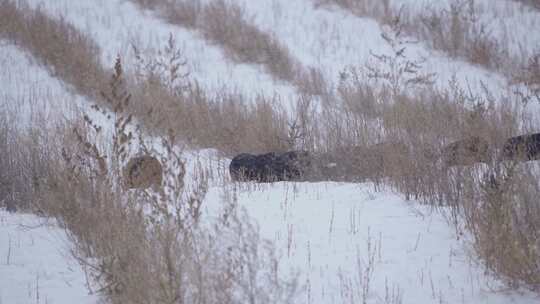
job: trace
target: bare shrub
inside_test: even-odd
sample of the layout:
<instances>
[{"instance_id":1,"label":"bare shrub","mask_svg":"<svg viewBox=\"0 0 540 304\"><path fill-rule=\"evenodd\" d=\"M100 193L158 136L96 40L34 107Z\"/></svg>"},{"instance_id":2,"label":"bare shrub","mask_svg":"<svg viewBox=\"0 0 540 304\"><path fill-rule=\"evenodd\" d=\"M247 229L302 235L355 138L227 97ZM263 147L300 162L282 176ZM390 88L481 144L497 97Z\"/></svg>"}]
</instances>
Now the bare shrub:
<instances>
[{"instance_id":1,"label":"bare shrub","mask_svg":"<svg viewBox=\"0 0 540 304\"><path fill-rule=\"evenodd\" d=\"M142 53L136 53L140 63L137 73L129 85L133 94L133 102L131 108L136 117L141 120L147 128L158 130L174 130L182 140L197 147L210 148L216 148L228 155L240 152L263 152L271 150L287 150L287 144L285 140L287 132L287 115L279 105L279 100L258 95L254 100L247 100L242 94L229 92L225 89L211 97L195 82L190 80L188 75L180 66L185 59L178 53L171 37L163 53L171 55L166 57L164 67L157 69L152 59L146 59Z\"/></svg>"},{"instance_id":2,"label":"bare shrub","mask_svg":"<svg viewBox=\"0 0 540 304\"><path fill-rule=\"evenodd\" d=\"M403 37L403 25L398 17L390 23L391 31L386 31L381 35L387 45L391 47L392 53L388 55L386 54L377 54L371 53L371 60L363 66L366 73L366 77L380 82L382 86L388 87L395 96L401 91L406 91L420 87L433 86L435 74L421 72L426 59L419 59L413 60L404 56L407 48L412 42Z\"/></svg>"},{"instance_id":3,"label":"bare shrub","mask_svg":"<svg viewBox=\"0 0 540 304\"><path fill-rule=\"evenodd\" d=\"M138 48L136 44L131 44L135 58L135 76L138 78L148 79L150 81L158 83L174 93L180 95L189 88L190 82L190 72L188 66L188 61L185 57L182 49L177 46L177 42L171 32L166 44L163 48L157 50L156 56L145 56Z\"/></svg>"}]
</instances>

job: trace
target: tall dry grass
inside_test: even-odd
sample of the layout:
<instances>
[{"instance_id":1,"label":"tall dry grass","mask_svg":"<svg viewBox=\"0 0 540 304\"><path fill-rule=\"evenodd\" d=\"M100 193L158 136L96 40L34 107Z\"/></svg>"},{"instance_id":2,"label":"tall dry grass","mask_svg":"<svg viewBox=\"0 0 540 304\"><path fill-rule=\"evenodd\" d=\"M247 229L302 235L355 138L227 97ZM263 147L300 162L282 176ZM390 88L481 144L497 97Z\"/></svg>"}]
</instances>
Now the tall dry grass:
<instances>
[{"instance_id":1,"label":"tall dry grass","mask_svg":"<svg viewBox=\"0 0 540 304\"><path fill-rule=\"evenodd\" d=\"M540 255L540 228L538 224L540 217L540 206L536 198L540 193L538 178L539 168L536 162L523 164L515 162L502 162L489 166L480 172L467 175L462 182L463 192L461 196L467 228L471 231L474 238L474 246L486 268L503 279L513 288L518 288L524 285L535 291L540 291L540 269L539 265Z\"/></svg>"},{"instance_id":2,"label":"tall dry grass","mask_svg":"<svg viewBox=\"0 0 540 304\"><path fill-rule=\"evenodd\" d=\"M38 9L33 11L22 1L1 0L0 5L0 37L12 42L31 53L53 76L58 77L71 86L78 92L84 95L94 97L98 96L98 89L105 83L106 71L102 67L99 60L100 52L99 47L86 35L82 33L63 19L54 19Z\"/></svg>"},{"instance_id":3,"label":"tall dry grass","mask_svg":"<svg viewBox=\"0 0 540 304\"><path fill-rule=\"evenodd\" d=\"M199 178L187 177L181 153L172 143L173 134L160 140L163 149L149 148L142 134L131 126L132 118L128 108L130 96L124 81L120 62L118 62L109 87L103 93L110 104L108 108L95 107L96 113L104 116L99 120L83 114L80 120L59 123L50 129L40 123L22 128L17 122L18 114L3 105L0 109L0 146L2 170L0 174L0 207L6 204L15 205L20 210L55 218L60 226L66 229L72 245L72 253L85 268L91 291L103 294L112 303L292 303L298 289L294 273L282 275L279 254L271 243L261 238L255 225L233 200L224 201L225 210L215 219L204 218L201 209L207 189L206 172L202 169L195 173ZM164 165L164 183L161 189L127 190L122 185L122 169L129 157L140 152L154 153ZM39 109L34 115L41 118Z\"/></svg>"},{"instance_id":4,"label":"tall dry grass","mask_svg":"<svg viewBox=\"0 0 540 304\"><path fill-rule=\"evenodd\" d=\"M525 4L537 9L540 9L540 1L536 0L515 0L517 1Z\"/></svg>"},{"instance_id":5,"label":"tall dry grass","mask_svg":"<svg viewBox=\"0 0 540 304\"><path fill-rule=\"evenodd\" d=\"M317 68L306 68L296 59L292 55L287 47L279 42L278 38L262 30L255 25L242 7L235 3L224 0L218 0L202 3L198 0L194 1L186 1L182 0L170 1L162 1L132 0L143 8L155 10L170 23L201 31L207 40L222 47L228 57L237 62L263 65L271 76L279 80L286 81L296 86L302 94L321 95L325 93L326 84L323 76Z\"/></svg>"},{"instance_id":6,"label":"tall dry grass","mask_svg":"<svg viewBox=\"0 0 540 304\"><path fill-rule=\"evenodd\" d=\"M346 162L349 172L342 173L346 180L372 181L380 187L389 187L403 193L407 199L416 199L445 213L460 235L465 228L472 237L476 252L485 263L486 269L505 280L513 289L521 285L538 292L539 234L539 203L531 198L538 196L537 162L523 163L508 160L501 154L507 137L529 133L522 100L509 91L506 97L497 101L486 88L483 94L474 95L458 86L454 80L445 90L435 88L429 80L429 75L421 75L421 68L411 75L406 73L393 74L383 72L397 66L407 66L407 58L375 56L374 59L381 64L346 71L334 97L323 105L322 113L315 120L322 133L321 140ZM459 153L469 154L475 160L467 164L452 164L447 161L448 146L468 138L481 138L488 146L487 155L478 160L469 149ZM526 71L536 71L533 62ZM529 74L523 73L526 79L535 79Z\"/></svg>"},{"instance_id":7,"label":"tall dry grass","mask_svg":"<svg viewBox=\"0 0 540 304\"><path fill-rule=\"evenodd\" d=\"M130 146L147 151L140 136L128 128L131 115L126 108L130 96L122 85L122 66L117 63L109 97L115 111L103 113L114 127L110 146L101 149L99 143L94 141L100 123L88 118L84 126L79 126L74 136L69 136L63 146L61 157L54 158L54 170L48 177L41 193L43 197L41 207L47 214L56 218L68 231L74 246L73 253L90 274L94 291L104 293L112 303L279 303L291 303L296 295L297 284L294 276L287 278L280 274L279 258L272 244L260 238L256 227L242 211L236 208L234 201L224 201L225 211L215 219L203 218L201 207L208 187L204 171L197 172L201 179L187 178L181 152L172 144L173 134L161 139L162 149L151 149L164 165L164 183L160 188L127 190L122 187L122 166L128 161Z\"/></svg>"},{"instance_id":8,"label":"tall dry grass","mask_svg":"<svg viewBox=\"0 0 540 304\"><path fill-rule=\"evenodd\" d=\"M48 175L52 167L49 161L54 153L55 136L47 133L55 130L51 127L47 126L41 120L36 120L29 126L21 126L20 119L23 114L9 104L4 99L0 105L0 155L0 168L0 206L13 211L34 211L40 200L39 192L43 178ZM61 121L56 127L61 128Z\"/></svg>"},{"instance_id":9,"label":"tall dry grass","mask_svg":"<svg viewBox=\"0 0 540 304\"><path fill-rule=\"evenodd\" d=\"M131 75L125 79L132 93L132 101L129 106L130 111L148 132L163 135L173 130L179 134L179 138L196 147L216 148L229 155L242 151L258 152L287 149L287 117L274 98L260 96L255 100L247 100L242 94L229 92L225 89L216 96L210 96L194 81L190 79L183 81L181 86L172 86L175 77L183 77L184 70L171 69L175 73L164 75L155 73L152 66L145 66L146 71L140 75ZM99 49L92 40L64 20L51 17L38 10L32 10L22 2L3 0L0 4L0 35L29 52L54 75L73 87L77 93L87 96L101 105L108 105L101 94L109 80L108 72L99 61ZM179 54L179 48L169 50L169 55L175 56L173 64L186 59Z\"/></svg>"},{"instance_id":10,"label":"tall dry grass","mask_svg":"<svg viewBox=\"0 0 540 304\"><path fill-rule=\"evenodd\" d=\"M526 92L519 92L520 96L525 103L531 102L540 102L540 52L529 59L529 60L522 68L519 72L514 78L515 83L524 85L527 89Z\"/></svg>"},{"instance_id":11,"label":"tall dry grass","mask_svg":"<svg viewBox=\"0 0 540 304\"><path fill-rule=\"evenodd\" d=\"M527 131L520 119L519 104L512 102L494 102L488 91L485 97L471 96L453 84L444 92L429 85L429 77L420 74L387 78L375 70L350 73L334 94L326 93L317 107L312 96L303 96L291 118L274 100L263 97L253 101L225 91L217 97L209 97L196 82L187 80L180 86L171 85L171 79L179 75L165 75L148 71L139 75L123 75L125 88L130 94L123 113L141 123L144 131L157 136L171 135L196 147L214 147L229 155L239 152L281 151L296 148L337 155L348 161L349 172L338 173L345 180L361 181L370 180L381 186L388 185L412 198L442 207L460 227L465 223L475 240L475 247L489 269L508 279L514 286L521 282L533 289L538 289L534 265L538 265L538 202L530 198L538 197L534 166L525 166L507 172L506 165L497 155L504 139ZM170 196L127 194L117 185L121 161L106 160L82 130L78 137L58 146L75 148L43 157L41 142L29 146L28 160L23 159L4 165L28 187L28 176L46 182L45 186L14 191L3 175L2 192L15 197L14 193L28 193L32 202L38 201L42 210L55 217L71 231L78 255L98 276L99 287L119 303L143 301L169 301L234 302L240 297L242 301L288 299L293 286L274 280L267 282L258 280L261 269L275 275L275 269L265 268L275 261L270 250L265 254L254 228L245 224L241 213L226 225L217 223L218 231L202 228L192 221L205 192L204 182L195 187L195 192L183 192L183 187L178 186L167 193L183 193L189 196L174 196L175 203L185 203L172 212L163 205ZM99 97L104 112L117 109L110 102L113 90L104 84L111 81L96 60L98 51L69 25L21 5L4 0L0 6L2 35L23 47L83 94ZM441 159L448 144L472 136L486 139L494 153L485 165L448 168ZM14 153L13 146L12 125L4 123L0 132L5 153ZM223 254L218 250L230 246L215 240L233 240L232 244L243 244L243 248L232 247L231 255ZM34 36L41 25L55 33L49 40ZM92 76L79 78L77 64L85 66ZM490 233L501 220L509 228ZM383 63L399 65L408 63L388 58ZM72 156L80 154L86 156L74 164ZM77 43L89 46L91 51L78 49ZM184 3L192 10L199 10L197 4ZM146 217L144 211L152 210L155 217ZM56 48L62 55L62 61L54 56ZM311 78L324 83L314 72ZM176 140L166 136L171 146ZM511 240L512 246L499 248ZM528 70L536 71L533 63ZM244 269L238 265L253 265Z\"/></svg>"},{"instance_id":12,"label":"tall dry grass","mask_svg":"<svg viewBox=\"0 0 540 304\"><path fill-rule=\"evenodd\" d=\"M391 26L394 31L404 33L426 43L433 49L442 51L453 58L463 59L473 64L477 64L510 77L527 61L527 56L532 57L532 54L522 55L516 55L511 52L511 46L497 40L488 27L486 21L481 20L481 13L473 0L458 0L450 1L448 6L443 9L435 9L427 7L419 11L396 5L389 0L379 1L355 0L316 0L315 5L322 6L330 4L337 5L359 16L373 18L383 24Z\"/></svg>"}]
</instances>

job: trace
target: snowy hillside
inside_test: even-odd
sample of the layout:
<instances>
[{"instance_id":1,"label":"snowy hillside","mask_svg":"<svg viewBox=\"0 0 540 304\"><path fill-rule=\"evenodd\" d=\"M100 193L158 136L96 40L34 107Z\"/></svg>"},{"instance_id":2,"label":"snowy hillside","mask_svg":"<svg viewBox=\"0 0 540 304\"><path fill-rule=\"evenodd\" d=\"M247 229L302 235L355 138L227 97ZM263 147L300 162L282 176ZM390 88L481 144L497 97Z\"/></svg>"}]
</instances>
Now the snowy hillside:
<instances>
[{"instance_id":1,"label":"snowy hillside","mask_svg":"<svg viewBox=\"0 0 540 304\"><path fill-rule=\"evenodd\" d=\"M276 93L288 99L295 91L286 85L273 81L270 76L263 74L257 66L235 64L225 59L221 50L217 47L209 44L197 34L176 26L172 26L158 19L152 17L152 13L138 10L135 5L128 1L107 0L55 1L32 0L26 2L31 6L43 10L56 17L62 16L82 31L90 35L102 49L102 58L104 66L112 66L117 55L120 55L130 63L134 56L132 46L137 46L150 56L155 56L157 51L161 49L166 45L168 37L172 34L188 61L190 74L208 89L217 91L224 87L254 96L261 93L271 96Z\"/></svg>"},{"instance_id":2,"label":"snowy hillside","mask_svg":"<svg viewBox=\"0 0 540 304\"><path fill-rule=\"evenodd\" d=\"M2 258L0 265L0 303L24 304L29 303L54 303L58 304L79 303L99 303L99 296L95 294L90 295L87 288L86 276L80 267L77 261L72 258L70 251L70 245L64 231L56 227L54 223L49 222L32 215L17 214L13 215L0 210L0 239Z\"/></svg>"},{"instance_id":3,"label":"snowy hillside","mask_svg":"<svg viewBox=\"0 0 540 304\"><path fill-rule=\"evenodd\" d=\"M367 18L358 18L350 13L335 7L328 9L318 8L313 4L317 1L304 0L291 2L275 0L276 1L234 1L242 4L248 13L254 16L256 23L266 30L273 33L288 45L292 52L307 65L322 69L327 78L334 83L339 82L339 73L351 66L361 66L371 59L371 54L386 54L390 53L389 46L381 37L383 30L374 20ZM496 89L501 89L505 83L503 77L464 62L447 58L444 54L436 53L428 49L420 43L412 43L407 46L407 58L425 58L424 73L437 73L437 83L442 86L446 86L454 74L464 84L468 83L473 87L477 87L481 80Z\"/></svg>"},{"instance_id":4,"label":"snowy hillside","mask_svg":"<svg viewBox=\"0 0 540 304\"><path fill-rule=\"evenodd\" d=\"M402 303L531 304L540 302L540 294L521 286L510 286L487 266L475 250L474 237L462 224L456 228L448 217L451 207L430 206L415 200L406 200L404 195L391 186L376 187L372 182L308 182L246 183L232 182L227 169L231 158L211 147L198 148L179 144L173 150L185 149L181 159L187 163L186 183L189 190L202 180L208 183L207 195L202 199L201 223L210 226L220 221L227 202L247 212L261 238L276 248L276 280L289 280L297 274L298 285L293 303L325 304L330 303L397 304ZM262 65L237 62L228 58L222 45L209 41L200 31L169 22L155 11L143 9L132 0L26 0L30 8L41 10L54 19L62 18L95 42L100 49L102 67L110 68L118 56L123 58L127 73L134 73L137 62L132 46L140 47L145 56L156 57L171 35L180 47L187 64L190 79L197 81L208 95L237 91L249 99L259 96L274 97L286 108L304 97L293 83L274 79ZM302 66L319 70L332 91L343 80L345 71L374 63L374 55L386 54L391 56L393 51L383 34L392 34L392 29L367 16L361 17L336 5L310 0L226 0L241 7L249 22L281 43ZM92 270L77 263L71 252L74 246L56 221L24 210L12 214L0 208L0 304L47 303L106 303L108 294L93 293ZM7 130L24 133L33 127L54 127L56 122L79 122L84 113L106 131L88 138L97 140L96 146L109 148L114 121L101 118L90 106L100 102L82 95L41 59L33 57L24 44L16 45L3 30L0 19L0 110L9 121ZM472 96L485 94L486 90L498 101L516 100L515 94L507 99L500 97L515 93L514 80L509 75L431 49L425 41L406 43L405 58L422 61L420 73L434 73L435 87L450 90L452 78ZM540 49L540 12L511 0L498 0L496 4L479 0L483 19L491 19L489 32L501 42L511 46L512 57L529 56ZM446 5L446 1L397 1L389 1L394 8L403 5L412 11ZM149 151L163 156L169 146L142 130L141 136ZM17 195L4 186L0 175L0 206ZM203 253L205 244L225 244L219 237L215 243L211 237L196 244ZM162 219L147 211L147 222L157 225ZM540 116L540 106L530 103L526 111ZM128 130L135 132L139 117L129 118ZM201 263L214 264L213 254L201 255ZM227 255L225 248L217 248L215 255L221 257ZM155 100L157 112L170 110ZM192 201L189 191L176 197ZM260 274L247 280L266 282ZM173 267L158 257L159 265ZM265 303L263 299L252 298L254 303ZM137 244L137 249L155 244ZM170 158L163 166L175 164ZM198 112L212 111L201 106ZM540 128L540 123L533 121L532 126ZM130 199L137 196L126 191Z\"/></svg>"},{"instance_id":5,"label":"snowy hillside","mask_svg":"<svg viewBox=\"0 0 540 304\"><path fill-rule=\"evenodd\" d=\"M387 191L375 192L371 184L303 183L295 184L280 183L273 185L239 187L239 204L246 207L251 215L257 219L262 235L276 242L286 264L301 271L300 282L306 285L307 293L299 299L300 303L394 303L534 303L539 300L534 294L523 292L509 292L498 282L484 272L481 262L476 260L466 236L458 236L449 226L445 219L429 208L405 201L400 196ZM220 189L209 193L208 203L218 200Z\"/></svg>"}]
</instances>

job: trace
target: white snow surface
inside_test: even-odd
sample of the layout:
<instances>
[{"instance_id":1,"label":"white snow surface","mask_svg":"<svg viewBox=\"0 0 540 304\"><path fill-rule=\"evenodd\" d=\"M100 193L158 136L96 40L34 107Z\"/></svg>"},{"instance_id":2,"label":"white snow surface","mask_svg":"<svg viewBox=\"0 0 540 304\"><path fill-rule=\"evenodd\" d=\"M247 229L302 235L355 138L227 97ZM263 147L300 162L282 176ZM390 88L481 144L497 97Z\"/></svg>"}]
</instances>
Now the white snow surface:
<instances>
[{"instance_id":1,"label":"white snow surface","mask_svg":"<svg viewBox=\"0 0 540 304\"><path fill-rule=\"evenodd\" d=\"M503 284L486 271L476 259L467 235L458 236L452 227L441 214L414 201L405 201L402 197L387 190L376 192L372 184L356 184L327 182L311 183L282 183L260 184L248 183L211 188L205 202L208 215L216 214L227 191L238 196L238 205L247 209L250 216L258 222L261 235L275 243L282 258L283 268L296 270L300 272L299 282L303 288L297 303L363 303L362 291L366 281L367 268L372 267L370 281L365 303L501 303L538 303L540 297L524 290L507 290ZM374 259L370 267L370 255Z\"/></svg>"},{"instance_id":2,"label":"white snow surface","mask_svg":"<svg viewBox=\"0 0 540 304\"><path fill-rule=\"evenodd\" d=\"M86 286L86 278L80 265L72 257L69 252L70 246L64 231L52 223L33 215L23 214L10 214L0 209L0 304L49 303L47 304L98 303L97 295L90 295ZM74 94L62 81L51 76L46 69L38 64L26 53L5 41L0 41L0 111L8 111L11 126L22 131L37 127L54 127L57 122L76 118L81 106L87 106L88 102L83 98Z\"/></svg>"},{"instance_id":3,"label":"white snow surface","mask_svg":"<svg viewBox=\"0 0 540 304\"><path fill-rule=\"evenodd\" d=\"M340 72L351 66L361 66L372 63L372 54L390 54L391 49L381 36L383 29L374 19L357 17L349 12L334 6L321 6L317 8L314 0L297 0L293 1L283 0L253 1L249 0L227 0L238 4L245 9L246 13L252 16L255 24L266 31L274 34L283 43L288 46L294 56L300 59L304 65L313 67L320 68L328 80L336 84L339 80ZM411 59L426 59L422 69L422 73L436 73L436 83L441 87L447 87L450 80L455 75L459 84L465 87L470 86L473 91L481 92L480 81L484 82L495 94L504 92L507 82L504 76L460 60L453 59L440 52L433 51L421 42L407 45L406 56Z\"/></svg>"},{"instance_id":4,"label":"white snow surface","mask_svg":"<svg viewBox=\"0 0 540 304\"><path fill-rule=\"evenodd\" d=\"M511 0L473 0L477 20L480 24L484 24L486 33L504 47L509 47L510 55L519 57L524 55L529 56L533 53L540 51L540 11L517 1ZM398 8L403 5L414 12L421 13L432 9L439 10L448 10L450 4L459 2L454 0L391 0L390 3L394 8ZM462 7L466 12L469 7L468 2Z\"/></svg>"},{"instance_id":5,"label":"white snow surface","mask_svg":"<svg viewBox=\"0 0 540 304\"><path fill-rule=\"evenodd\" d=\"M60 304L97 304L100 300L98 296L89 294L84 273L76 260L72 258L69 251L70 247L65 231L55 225L33 215L23 214L9 214L4 211L0 210L0 304L22 304L37 303Z\"/></svg>"},{"instance_id":6,"label":"white snow surface","mask_svg":"<svg viewBox=\"0 0 540 304\"><path fill-rule=\"evenodd\" d=\"M72 93L69 89L62 81L50 76L46 69L38 64L26 53L22 51L17 47L10 44L6 41L0 40L0 82L1 86L0 95L0 108L5 106L9 113L13 113L12 119L17 122L19 127L26 127L32 125L38 125L41 123L46 126L64 117L69 118L76 112L78 105L86 103L82 98Z\"/></svg>"},{"instance_id":7,"label":"white snow surface","mask_svg":"<svg viewBox=\"0 0 540 304\"><path fill-rule=\"evenodd\" d=\"M425 304L432 303L540 303L539 296L524 290L508 290L476 261L466 234L459 237L442 216L413 201L409 202L387 189L376 193L371 184L321 183L230 184L216 177L205 200L206 216L213 216L220 209L224 192L237 192L238 202L258 223L261 235L274 242L281 254L284 269L298 269L303 288L297 303L362 303L362 286L366 286L366 267L373 266L369 287L365 295L366 303L399 303L391 300L401 298L403 303ZM165 42L170 32L186 44L186 53L193 64L193 74L205 79L205 84L214 89L226 83L251 93L274 92L293 94L289 87L274 83L260 68L248 65L237 65L225 60L219 48L209 45L195 33L165 24L147 12L142 12L129 2L117 0L31 0L31 4L42 8L53 15L62 14L71 22L91 35L103 49L103 64L112 64L117 53L128 55L130 40L135 39L154 49ZM88 294L84 272L69 254L69 245L64 232L53 224L42 225L44 220L32 215L10 214L0 211L0 304L47 303L98 303L98 296ZM308 0L285 1L281 0L257 1L235 0L244 2L245 7L254 14L258 25L278 35L305 64L322 68L327 77L337 79L339 71L345 66L363 63L369 56L369 50L386 51L379 37L380 29L373 21L356 17L339 10L314 10ZM43 104L51 119L65 116L65 105L73 104L73 100L89 102L72 94L60 80L54 78L17 48L0 42L0 80L2 85L0 105L19 106L28 100L28 120L32 120L35 102ZM456 68L462 81L477 76L498 87L501 77L475 67L446 59L442 56L427 53L433 69L448 77ZM220 172L226 176L228 161L219 158L213 150L185 153L190 176L198 163L218 176Z\"/></svg>"},{"instance_id":8,"label":"white snow surface","mask_svg":"<svg viewBox=\"0 0 540 304\"><path fill-rule=\"evenodd\" d=\"M265 73L262 66L246 64L237 64L226 58L220 47L210 44L198 33L184 28L167 24L158 17L154 17L151 12L141 10L130 1L120 0L56 0L52 1L36 0L27 0L31 7L38 8L53 16L62 16L77 28L85 32L96 41L97 45L102 49L102 60L104 65L109 67L113 65L116 57L120 54L128 63L128 67L134 63L133 44L140 48L149 56L153 56L166 45L168 38L172 34L188 62L188 71L194 79L210 92L218 92L223 88L234 91L238 91L252 97L261 94L268 96L280 95L283 99L296 97L295 89L289 84L274 80L271 76Z\"/></svg>"}]
</instances>

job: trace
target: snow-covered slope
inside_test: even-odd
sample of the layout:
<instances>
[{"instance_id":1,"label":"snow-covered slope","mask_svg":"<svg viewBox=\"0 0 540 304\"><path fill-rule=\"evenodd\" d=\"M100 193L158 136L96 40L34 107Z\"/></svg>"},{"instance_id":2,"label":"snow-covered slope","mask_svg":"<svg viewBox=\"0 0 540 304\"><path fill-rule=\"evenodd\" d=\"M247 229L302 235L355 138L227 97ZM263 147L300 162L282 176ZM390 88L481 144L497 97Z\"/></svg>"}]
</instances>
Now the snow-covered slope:
<instances>
[{"instance_id":1,"label":"snow-covered slope","mask_svg":"<svg viewBox=\"0 0 540 304\"><path fill-rule=\"evenodd\" d=\"M218 91L225 86L230 90L238 90L246 95L253 96L262 93L267 96L272 96L277 93L285 99L296 95L293 87L287 84L274 81L271 76L263 72L263 68L259 66L243 64L236 64L226 58L219 47L211 45L198 34L180 27L170 25L163 22L158 18L154 18L150 12L142 11L129 1L115 0L57 0L53 1L35 0L29 0L28 3L34 8L38 7L54 16L62 15L69 22L92 37L102 49L103 53L102 57L104 65L112 66L117 55L123 56L129 62L133 62L132 43L142 49L150 56L155 55L157 51L165 46L171 33L188 60L190 75L210 91Z\"/></svg>"},{"instance_id":2,"label":"snow-covered slope","mask_svg":"<svg viewBox=\"0 0 540 304\"><path fill-rule=\"evenodd\" d=\"M540 301L536 295L522 291L508 291L478 264L470 247L464 236L459 239L449 223L439 214L413 201L409 202L387 190L375 192L372 184L306 183L278 183L274 184L246 184L212 189L206 200L207 208L212 214L225 191L237 192L239 205L247 208L250 215L258 221L261 235L275 242L281 253L284 263L292 269L300 270L300 283L305 287L298 303L490 303L510 303L531 304Z\"/></svg>"},{"instance_id":3,"label":"snow-covered slope","mask_svg":"<svg viewBox=\"0 0 540 304\"><path fill-rule=\"evenodd\" d=\"M473 0L477 23L485 25L485 32L492 38L505 48L508 47L511 56L529 56L534 52L540 51L540 30L540 11L514 0ZM445 0L393 0L389 2L394 8L398 8L403 5L413 12L420 13L425 12L432 9L441 10L449 8L450 4L457 1ZM469 2L462 6L463 11L469 10Z\"/></svg>"},{"instance_id":4,"label":"snow-covered slope","mask_svg":"<svg viewBox=\"0 0 540 304\"><path fill-rule=\"evenodd\" d=\"M185 153L189 172L194 172L197 162L210 168L215 179L210 181L211 188L205 201L206 214L212 216L220 209L224 193L237 193L238 201L258 223L262 235L276 244L282 254L284 265L300 271L300 282L303 288L297 303L412 303L417 304L440 303L540 303L539 296L522 290L509 291L477 262L466 236L458 236L442 216L414 202L409 202L388 190L376 192L371 184L318 183L232 184L227 182L227 160L219 160L215 151ZM235 64L224 58L219 48L210 45L195 33L163 23L147 12L143 12L125 0L30 0L31 5L41 7L52 15L61 14L96 40L103 50L103 64L111 65L117 53L130 58L130 43L134 42L154 51L165 43L171 31L184 46L193 76L211 89L216 90L221 86L234 87L248 94L272 94L276 92L285 97L296 95L290 86L276 83L257 66ZM62 230L54 226L41 225L31 230L19 225L35 226L42 221L32 215L10 214L0 211L0 303L95 303L100 299L87 293L84 271L68 254L69 245ZM273 33L306 65L321 68L328 79L337 81L341 70L349 65L362 65L370 56L370 50L376 53L389 51L380 37L381 29L374 21L357 17L338 9L316 9L309 0L275 0L261 1L233 0L243 4L261 28ZM52 77L17 48L3 43L0 47L0 105L18 106L28 100L28 107L19 112L30 122L37 104L42 104L51 121L67 114L64 105L89 102L72 94L61 81ZM454 72L463 83L485 81L494 87L503 87L506 80L501 76L430 51L420 44L409 47L412 55L427 56L426 71L438 72L441 87Z\"/></svg>"},{"instance_id":5,"label":"snow-covered slope","mask_svg":"<svg viewBox=\"0 0 540 304\"><path fill-rule=\"evenodd\" d=\"M49 303L47 304L98 303L98 296L88 294L85 275L80 265L71 256L69 251L71 247L63 230L51 223L32 215L7 213L0 209L0 304ZM72 93L61 80L51 77L44 67L37 65L26 53L4 41L0 41L0 110L6 110L13 128L17 128L22 131L30 127L47 127L64 120L76 118L80 108L88 104L85 99Z\"/></svg>"},{"instance_id":6,"label":"snow-covered slope","mask_svg":"<svg viewBox=\"0 0 540 304\"><path fill-rule=\"evenodd\" d=\"M254 16L254 22L261 28L276 35L305 65L320 68L325 76L334 83L339 80L339 73L349 66L362 66L372 59L370 53L379 54L388 54L390 50L389 46L381 37L382 29L379 24L372 19L366 18L359 18L351 13L336 7L329 7L325 6L316 8L313 0L298 0L294 1L280 0L265 1L229 0L238 4L245 8L247 13ZM406 56L412 59L426 58L426 61L423 65L423 73L437 73L437 83L442 87L446 87L451 77L455 75L462 86L480 90L479 82L482 81L494 90L502 90L506 85L506 81L503 76L459 60L451 59L439 52L435 52L421 42L407 45Z\"/></svg>"},{"instance_id":7,"label":"snow-covered slope","mask_svg":"<svg viewBox=\"0 0 540 304\"><path fill-rule=\"evenodd\" d=\"M10 44L6 41L0 40L0 107L5 107L9 109L10 113L17 113L17 117L11 117L21 126L29 126L31 123L35 125L52 123L63 117L69 118L77 111L78 105L84 104L83 98L72 93L61 80L51 77L47 70L37 64L24 52L17 47Z\"/></svg>"},{"instance_id":8,"label":"snow-covered slope","mask_svg":"<svg viewBox=\"0 0 540 304\"><path fill-rule=\"evenodd\" d=\"M86 284L85 274L77 261L72 258L69 251L70 245L64 231L52 223L47 222L33 215L19 214L9 214L4 211L0 210L0 304L20 304L37 303L60 304L97 304L100 300L98 296L89 294Z\"/></svg>"}]
</instances>

